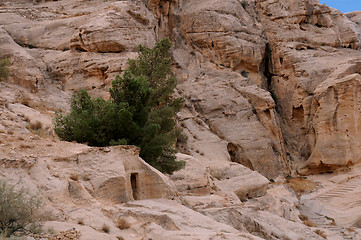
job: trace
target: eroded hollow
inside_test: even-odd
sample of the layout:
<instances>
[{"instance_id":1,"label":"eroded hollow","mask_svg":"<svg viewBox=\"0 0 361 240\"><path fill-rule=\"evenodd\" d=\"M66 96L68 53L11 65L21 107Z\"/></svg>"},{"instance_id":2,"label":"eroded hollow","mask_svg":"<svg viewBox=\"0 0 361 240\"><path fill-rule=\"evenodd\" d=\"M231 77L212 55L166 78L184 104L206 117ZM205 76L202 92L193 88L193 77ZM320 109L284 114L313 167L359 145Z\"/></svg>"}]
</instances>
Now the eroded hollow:
<instances>
[{"instance_id":1,"label":"eroded hollow","mask_svg":"<svg viewBox=\"0 0 361 240\"><path fill-rule=\"evenodd\" d=\"M238 147L235 145L231 143L228 143L227 148L228 152L230 156L231 161L233 162L237 162L236 155L237 155Z\"/></svg>"},{"instance_id":2,"label":"eroded hollow","mask_svg":"<svg viewBox=\"0 0 361 240\"><path fill-rule=\"evenodd\" d=\"M134 200L138 200L139 199L138 186L138 173L131 173L130 181L131 183L132 192Z\"/></svg>"},{"instance_id":3,"label":"eroded hollow","mask_svg":"<svg viewBox=\"0 0 361 240\"><path fill-rule=\"evenodd\" d=\"M254 170L252 162L249 160L241 146L238 146L232 143L228 143L227 148L227 150L230 156L230 160L233 162L239 163L252 170Z\"/></svg>"},{"instance_id":4,"label":"eroded hollow","mask_svg":"<svg viewBox=\"0 0 361 240\"><path fill-rule=\"evenodd\" d=\"M294 120L301 124L303 123L304 119L304 110L302 105L298 107L293 107L292 112L292 116Z\"/></svg>"}]
</instances>

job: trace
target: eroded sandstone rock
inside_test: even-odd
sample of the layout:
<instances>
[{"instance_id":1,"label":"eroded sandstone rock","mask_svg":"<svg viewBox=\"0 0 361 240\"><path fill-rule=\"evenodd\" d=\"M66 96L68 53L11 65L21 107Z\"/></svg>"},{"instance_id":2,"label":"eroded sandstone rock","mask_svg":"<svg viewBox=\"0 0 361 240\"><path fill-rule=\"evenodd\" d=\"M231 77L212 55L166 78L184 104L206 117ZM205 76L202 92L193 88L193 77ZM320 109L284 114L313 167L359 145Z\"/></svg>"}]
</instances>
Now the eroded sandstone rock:
<instances>
[{"instance_id":1,"label":"eroded sandstone rock","mask_svg":"<svg viewBox=\"0 0 361 240\"><path fill-rule=\"evenodd\" d=\"M243 200L244 199L258 197L264 195L267 189L268 184L269 180L258 173L250 170L242 165L234 163L218 163L210 166L210 173L214 180L214 185L222 191L235 193L239 199Z\"/></svg>"},{"instance_id":2,"label":"eroded sandstone rock","mask_svg":"<svg viewBox=\"0 0 361 240\"><path fill-rule=\"evenodd\" d=\"M342 149L359 148L359 140L350 142L340 139L348 139L347 135L335 129L343 129L344 125L338 119L334 124L337 128L327 127L323 123L330 122L330 114L327 121L326 111L336 116L346 110L342 105L345 92L340 84L334 84L347 75L356 74L356 79L360 73L358 67L360 42L358 28L356 24L348 19L338 11L319 4L314 1L281 1L277 2L265 1L255 1L260 16L260 20L265 30L270 46L269 53L271 57L269 67L269 89L273 95L283 122L282 128L287 145L287 150L295 163L309 159L310 167L320 172L343 166L349 162L359 162L359 157L353 156L347 156L345 162L345 155ZM336 89L341 88L330 95L326 93L321 94L325 97L321 104L318 100L320 96L320 88L326 85ZM359 118L360 110L351 110L349 114L350 123ZM359 109L358 98L356 94L354 100L357 107L351 109ZM357 79L356 83L348 83L355 88L360 88ZM341 150L329 155L336 148ZM336 147L339 142L342 146Z\"/></svg>"},{"instance_id":3,"label":"eroded sandstone rock","mask_svg":"<svg viewBox=\"0 0 361 240\"><path fill-rule=\"evenodd\" d=\"M269 187L268 180L255 171L269 178L291 174L299 164L298 172L304 174L334 171L340 168L351 168L360 161L360 28L359 13L342 14L313 0L255 0L222 2L217 0L197 1L170 1L166 0L132 1L85 1L77 0L47 1L40 3L20 1L2 1L0 15L0 50L12 60L12 74L7 83L0 83L0 176L13 183L21 179L32 192L41 191L50 220L49 225L64 230L75 227L81 231L83 239L141 239L145 236L157 239L260 239L318 239L324 230L341 233L341 228L328 229L331 225L316 221L317 229L304 225L299 218L298 199L282 185ZM128 59L137 56L133 49L140 43L151 46L164 36L169 36L174 42L174 70L178 75L178 94L186 97L186 106L177 117L189 141L183 145L188 166L171 177L175 184L140 160L136 148L92 148L82 145L57 141L51 133L51 119L54 110L68 110L71 92L84 88L91 91L93 95L107 97L107 89L114 77L126 68ZM359 208L355 181L327 183L339 184L340 188L315 193L307 206L315 214L325 214L319 206L327 205L336 223L357 228L352 236L358 240L359 215L352 213ZM25 127L35 119L50 131L36 132ZM181 201L150 200L133 201L153 197L181 199ZM118 219L126 219L130 226L120 229L117 224ZM337 201L345 191L350 193L349 202ZM34 95L9 83L14 83L38 93ZM104 224L109 227L109 235L101 231ZM333 211L335 207L344 207L343 212ZM359 179L358 174L349 178Z\"/></svg>"}]
</instances>

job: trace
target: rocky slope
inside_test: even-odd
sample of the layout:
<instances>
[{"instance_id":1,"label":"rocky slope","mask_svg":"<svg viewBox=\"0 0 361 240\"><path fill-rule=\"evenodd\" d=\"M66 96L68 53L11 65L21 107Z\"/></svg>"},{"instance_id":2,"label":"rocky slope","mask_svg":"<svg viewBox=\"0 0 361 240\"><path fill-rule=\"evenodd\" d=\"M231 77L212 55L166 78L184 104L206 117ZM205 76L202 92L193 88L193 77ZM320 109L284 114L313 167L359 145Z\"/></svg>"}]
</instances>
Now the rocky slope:
<instances>
[{"instance_id":1,"label":"rocky slope","mask_svg":"<svg viewBox=\"0 0 361 240\"><path fill-rule=\"evenodd\" d=\"M160 0L134 1L66 0L56 1L0 0L0 53L12 60L10 79L0 84L0 176L14 183L22 180L22 184L43 197L48 217L45 226L60 231L75 228L81 232L81 239L344 239L361 239L357 195L359 191L357 170L361 161L361 12L356 12L345 15L314 0L234 0L220 1ZM136 45L141 44L151 46L166 35L173 41L174 72L178 75L177 94L185 97L186 105L176 118L188 137L188 143L177 143L182 152L177 157L186 161L186 168L170 176L164 176L139 159L135 147L94 148L58 141L52 130L52 118L55 111L67 112L72 92L85 88L94 96L107 97L107 90L112 80L126 68L128 59L136 56ZM306 179L293 177L319 173ZM104 233L104 225L108 226L108 233Z\"/></svg>"}]
</instances>

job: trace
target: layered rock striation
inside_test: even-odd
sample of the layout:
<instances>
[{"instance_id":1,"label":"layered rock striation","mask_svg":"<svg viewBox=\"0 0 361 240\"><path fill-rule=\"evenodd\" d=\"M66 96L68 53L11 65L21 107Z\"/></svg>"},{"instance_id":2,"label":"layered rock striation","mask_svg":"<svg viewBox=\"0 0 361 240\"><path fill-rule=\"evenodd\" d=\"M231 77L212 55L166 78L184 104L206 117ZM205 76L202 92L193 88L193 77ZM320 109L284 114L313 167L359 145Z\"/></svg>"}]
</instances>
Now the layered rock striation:
<instances>
[{"instance_id":1,"label":"layered rock striation","mask_svg":"<svg viewBox=\"0 0 361 240\"><path fill-rule=\"evenodd\" d=\"M51 215L46 225L62 231L75 227L81 231L83 239L165 239L303 239L319 239L323 236L338 237L347 230L329 226L333 221L325 223L313 216L331 217L343 227L359 227L359 218L357 214L347 219L331 207L340 205L339 201L331 199L332 205L323 212L314 209L327 201L321 196L332 197L337 190L324 193L317 192L299 201L282 176L291 176L346 171L361 162L361 12L343 14L314 0L230 0L226 1L212 0L196 1L186 0L92 1L78 0L44 1L17 0L0 2L0 54L11 59L11 76L0 86L0 158L0 176L14 183L21 177L25 185L33 191L41 190ZM107 98L111 81L126 69L128 59L136 57L137 44L151 46L166 35L173 41L174 72L178 78L177 95L185 97L185 106L177 117L178 125L183 128L188 140L176 143L182 152L176 156L187 163L186 168L168 178L140 160L134 147L95 148L58 141L51 130L54 111L68 111L71 93L86 88L92 95ZM303 213L313 219L322 230L302 224ZM355 175L341 183L342 191L354 186L353 178L360 178ZM351 213L360 206L353 199L345 211ZM118 218L131 224L125 229L118 229ZM102 232L102 223L110 227L110 235ZM356 230L348 234L358 239L360 232Z\"/></svg>"}]
</instances>

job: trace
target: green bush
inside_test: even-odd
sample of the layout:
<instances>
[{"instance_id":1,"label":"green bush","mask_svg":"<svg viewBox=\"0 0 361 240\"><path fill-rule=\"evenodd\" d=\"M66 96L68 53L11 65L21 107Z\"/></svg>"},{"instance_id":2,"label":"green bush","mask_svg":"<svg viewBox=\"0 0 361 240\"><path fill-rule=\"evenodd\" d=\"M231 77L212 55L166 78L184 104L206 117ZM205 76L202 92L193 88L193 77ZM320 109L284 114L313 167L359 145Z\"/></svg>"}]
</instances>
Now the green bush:
<instances>
[{"instance_id":1,"label":"green bush","mask_svg":"<svg viewBox=\"0 0 361 240\"><path fill-rule=\"evenodd\" d=\"M38 223L40 219L35 213L37 209L41 206L41 201L36 196L31 194L23 188L17 188L17 186L9 184L5 180L0 180L0 236L4 237L8 237L17 231L33 229Z\"/></svg>"},{"instance_id":2,"label":"green bush","mask_svg":"<svg viewBox=\"0 0 361 240\"><path fill-rule=\"evenodd\" d=\"M8 78L10 73L10 71L8 67L10 64L11 63L9 59L7 58L3 58L5 59L0 59L0 81Z\"/></svg>"},{"instance_id":3,"label":"green bush","mask_svg":"<svg viewBox=\"0 0 361 240\"><path fill-rule=\"evenodd\" d=\"M66 141L75 141L81 143L87 143L92 146L109 146L111 141L117 141L122 140L126 145L127 141L126 137L130 135L132 126L134 129L134 124L132 120L132 115L128 110L123 107L104 100L100 98L92 99L84 89L72 97L71 110L69 114L65 116L58 113L55 118L55 131L60 138Z\"/></svg>"},{"instance_id":4,"label":"green bush","mask_svg":"<svg viewBox=\"0 0 361 240\"><path fill-rule=\"evenodd\" d=\"M73 96L70 113L65 116L57 114L54 121L55 131L62 140L86 143L92 146L104 146L126 144L135 145L141 147L140 156L151 165L163 172L171 173L184 167L184 162L176 161L174 145L181 131L175 127L175 115L183 105L183 98L173 98L172 95L176 86L176 77L171 72L171 48L173 43L167 38L157 43L153 49L142 46L137 47L139 55L137 59L129 60L129 67L122 76L117 76L110 89L110 100L106 101L100 98L92 99L84 89Z\"/></svg>"}]
</instances>

